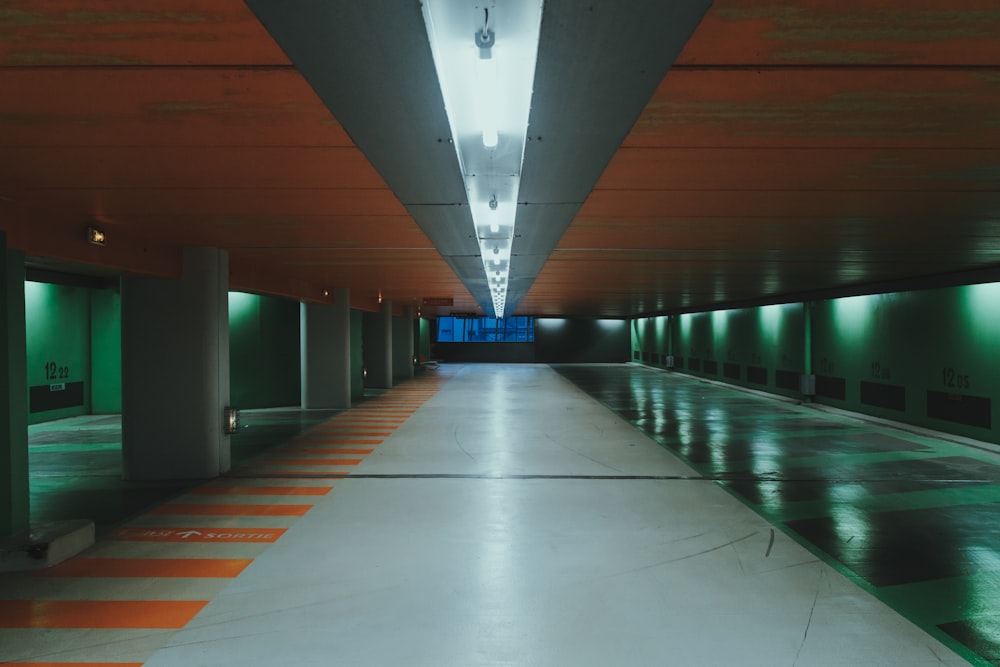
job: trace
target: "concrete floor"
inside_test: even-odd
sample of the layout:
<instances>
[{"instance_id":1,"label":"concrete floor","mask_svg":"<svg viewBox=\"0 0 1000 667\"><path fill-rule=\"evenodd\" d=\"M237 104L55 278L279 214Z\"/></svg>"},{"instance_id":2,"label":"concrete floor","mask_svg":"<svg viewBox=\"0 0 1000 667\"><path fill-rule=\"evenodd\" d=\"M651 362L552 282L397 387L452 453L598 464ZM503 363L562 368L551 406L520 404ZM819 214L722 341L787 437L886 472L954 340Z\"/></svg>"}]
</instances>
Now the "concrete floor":
<instances>
[{"instance_id":1,"label":"concrete floor","mask_svg":"<svg viewBox=\"0 0 1000 667\"><path fill-rule=\"evenodd\" d=\"M940 562L922 552L878 567L864 554L896 554L872 530L894 530L871 514L927 508L935 493L990 488L995 456L635 366L467 366L442 366L251 459L225 479L185 491L106 535L91 551L47 573L0 577L0 660L168 665L905 665L987 663L948 624L971 618L924 618L900 601L920 598L921 585L960 608L948 584L956 576L988 578L989 568L974 572L920 568L907 561ZM866 475L860 465L938 460L982 482L968 485L931 472ZM916 479L918 499L904 502L906 479ZM923 630L889 607L888 600L922 622ZM962 546L945 543L945 554L959 555ZM836 461L835 475L816 474ZM811 474L818 491L802 484ZM882 495L878 483L896 484Z\"/></svg>"}]
</instances>

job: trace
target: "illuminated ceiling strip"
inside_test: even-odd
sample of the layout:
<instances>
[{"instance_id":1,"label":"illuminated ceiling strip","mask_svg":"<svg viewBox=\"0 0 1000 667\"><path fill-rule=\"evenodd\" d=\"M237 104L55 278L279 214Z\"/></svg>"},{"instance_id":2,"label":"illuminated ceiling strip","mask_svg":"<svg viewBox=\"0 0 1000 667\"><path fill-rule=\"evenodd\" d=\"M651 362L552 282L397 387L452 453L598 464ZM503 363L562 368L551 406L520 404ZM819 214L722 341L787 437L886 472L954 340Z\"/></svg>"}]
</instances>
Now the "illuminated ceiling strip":
<instances>
[{"instance_id":1,"label":"illuminated ceiling strip","mask_svg":"<svg viewBox=\"0 0 1000 667\"><path fill-rule=\"evenodd\" d=\"M542 0L492 0L471 4L466 0L423 0L423 14L480 249L480 253L496 316L504 317L517 201L533 86L543 4Z\"/></svg>"}]
</instances>

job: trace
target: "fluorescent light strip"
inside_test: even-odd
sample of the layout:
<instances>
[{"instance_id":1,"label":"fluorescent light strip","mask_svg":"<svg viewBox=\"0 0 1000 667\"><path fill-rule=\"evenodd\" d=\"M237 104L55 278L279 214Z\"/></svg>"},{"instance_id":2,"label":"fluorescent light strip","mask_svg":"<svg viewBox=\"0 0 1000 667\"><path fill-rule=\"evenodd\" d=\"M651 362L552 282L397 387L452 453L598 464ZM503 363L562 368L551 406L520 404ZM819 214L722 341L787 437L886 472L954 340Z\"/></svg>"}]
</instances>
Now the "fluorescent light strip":
<instances>
[{"instance_id":1,"label":"fluorescent light strip","mask_svg":"<svg viewBox=\"0 0 1000 667\"><path fill-rule=\"evenodd\" d=\"M468 0L423 0L423 14L464 182L496 318L504 315L518 194L537 53L543 4L542 0L490 0L470 5Z\"/></svg>"}]
</instances>

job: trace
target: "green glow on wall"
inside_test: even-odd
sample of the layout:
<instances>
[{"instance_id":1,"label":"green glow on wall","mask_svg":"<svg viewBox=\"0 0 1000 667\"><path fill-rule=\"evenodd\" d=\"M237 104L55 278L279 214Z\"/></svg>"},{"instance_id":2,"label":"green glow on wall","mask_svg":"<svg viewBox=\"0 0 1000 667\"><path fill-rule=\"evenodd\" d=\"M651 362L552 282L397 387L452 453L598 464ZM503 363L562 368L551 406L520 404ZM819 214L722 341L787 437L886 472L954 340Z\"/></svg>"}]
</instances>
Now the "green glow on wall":
<instances>
[{"instance_id":1,"label":"green glow on wall","mask_svg":"<svg viewBox=\"0 0 1000 667\"><path fill-rule=\"evenodd\" d=\"M718 380L799 398L797 374L812 373L822 379L825 387L814 397L815 402L992 442L1000 442L1000 382L995 371L1000 357L1000 282L831 299L671 316L666 327L668 339L674 337L672 353L682 359L679 372L706 376L705 361L718 363ZM654 327L646 331L641 319L633 321L633 350L646 351L653 349L643 340L664 321L656 318ZM741 375L725 375L725 365L740 367ZM948 405L930 404L943 394L949 397ZM757 379L750 380L749 370L754 368Z\"/></svg>"},{"instance_id":2,"label":"green glow on wall","mask_svg":"<svg viewBox=\"0 0 1000 667\"><path fill-rule=\"evenodd\" d=\"M236 320L241 321L252 317L256 317L260 302L260 298L258 295L240 292L229 292L228 296L230 321Z\"/></svg>"},{"instance_id":3,"label":"green glow on wall","mask_svg":"<svg viewBox=\"0 0 1000 667\"><path fill-rule=\"evenodd\" d=\"M1000 332L1000 283L983 283L958 288L960 304L965 307L961 317L968 323L968 328L980 337L984 337L996 341Z\"/></svg>"},{"instance_id":4,"label":"green glow on wall","mask_svg":"<svg viewBox=\"0 0 1000 667\"><path fill-rule=\"evenodd\" d=\"M558 330L563 328L568 325L568 320L563 318L535 318L535 326L539 328L551 330Z\"/></svg>"},{"instance_id":5,"label":"green glow on wall","mask_svg":"<svg viewBox=\"0 0 1000 667\"><path fill-rule=\"evenodd\" d=\"M611 319L598 319L596 322L600 328L606 331L616 331L625 327L627 323L625 320Z\"/></svg>"},{"instance_id":6,"label":"green glow on wall","mask_svg":"<svg viewBox=\"0 0 1000 667\"><path fill-rule=\"evenodd\" d=\"M689 338L693 321L693 314L689 313L679 315L679 323L681 335L686 344Z\"/></svg>"},{"instance_id":7,"label":"green glow on wall","mask_svg":"<svg viewBox=\"0 0 1000 667\"><path fill-rule=\"evenodd\" d=\"M774 344L777 340L780 330L782 322L784 305L777 304L763 306L759 310L759 322L760 330L764 338L763 342Z\"/></svg>"},{"instance_id":8,"label":"green glow on wall","mask_svg":"<svg viewBox=\"0 0 1000 667\"><path fill-rule=\"evenodd\" d=\"M712 324L713 334L716 340L726 335L728 324L728 319L730 311L726 310L717 310L712 312L711 320Z\"/></svg>"},{"instance_id":9,"label":"green glow on wall","mask_svg":"<svg viewBox=\"0 0 1000 667\"><path fill-rule=\"evenodd\" d=\"M835 327L839 336L850 339L856 339L864 335L872 325L879 299L879 295L863 295L832 300L835 322Z\"/></svg>"},{"instance_id":10,"label":"green glow on wall","mask_svg":"<svg viewBox=\"0 0 1000 667\"><path fill-rule=\"evenodd\" d=\"M26 281L24 285L26 309L31 308L47 308L50 304L50 299L52 292L49 285L45 283Z\"/></svg>"},{"instance_id":11,"label":"green glow on wall","mask_svg":"<svg viewBox=\"0 0 1000 667\"><path fill-rule=\"evenodd\" d=\"M666 332L668 318L665 316L655 317L654 328L655 326L655 334L658 342L662 343Z\"/></svg>"}]
</instances>

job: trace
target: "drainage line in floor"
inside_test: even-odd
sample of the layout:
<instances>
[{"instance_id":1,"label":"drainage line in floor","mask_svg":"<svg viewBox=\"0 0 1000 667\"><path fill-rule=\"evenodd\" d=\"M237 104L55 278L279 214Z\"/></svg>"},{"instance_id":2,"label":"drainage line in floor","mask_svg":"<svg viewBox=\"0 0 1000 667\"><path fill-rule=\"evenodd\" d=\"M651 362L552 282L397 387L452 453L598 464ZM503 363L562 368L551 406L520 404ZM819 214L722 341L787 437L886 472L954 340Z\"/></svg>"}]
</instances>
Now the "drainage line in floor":
<instances>
[{"instance_id":1,"label":"drainage line in floor","mask_svg":"<svg viewBox=\"0 0 1000 667\"><path fill-rule=\"evenodd\" d=\"M254 479L496 479L500 480L537 479L614 480L653 480L665 481L678 480L719 482L794 483L859 484L897 483L904 480L897 478L862 478L842 479L820 478L800 478L742 477L723 475L719 476L647 475L566 475L544 474L451 474L443 473L409 474L405 473L395 474L323 473L319 472L290 475L283 473L258 473L249 474L229 474L225 478ZM996 480L968 479L922 479L921 483L949 485L953 484L964 485L975 484L988 485L997 484Z\"/></svg>"}]
</instances>

